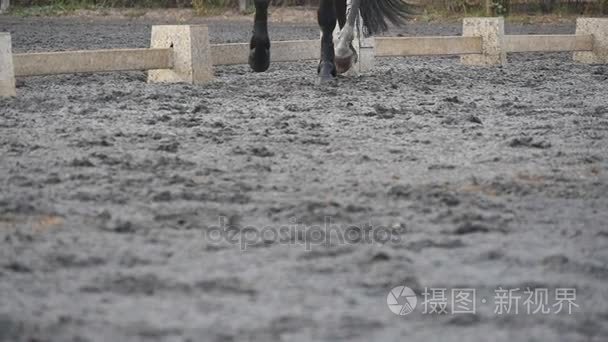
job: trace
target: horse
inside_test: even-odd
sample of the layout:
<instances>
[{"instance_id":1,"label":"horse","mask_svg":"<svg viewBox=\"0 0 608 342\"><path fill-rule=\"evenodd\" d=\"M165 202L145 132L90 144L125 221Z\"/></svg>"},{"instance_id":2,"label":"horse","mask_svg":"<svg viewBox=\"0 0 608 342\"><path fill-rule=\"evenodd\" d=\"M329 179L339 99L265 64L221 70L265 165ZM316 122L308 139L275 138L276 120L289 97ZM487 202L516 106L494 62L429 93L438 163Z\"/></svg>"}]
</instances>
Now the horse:
<instances>
[{"instance_id":1,"label":"horse","mask_svg":"<svg viewBox=\"0 0 608 342\"><path fill-rule=\"evenodd\" d=\"M402 0L320 0L317 16L319 26L322 32L320 60L316 71L321 82L333 80L336 76L349 70L353 64L357 62L358 55L352 45L357 18L360 14L365 35L373 35L387 30L389 22L397 26L402 26L413 13L413 6ZM265 72L270 67L270 51L271 45L268 30L268 10L271 0L254 0L255 12L252 37L250 43L249 65L254 72ZM334 47L333 32L338 22L340 30L337 46Z\"/></svg>"}]
</instances>

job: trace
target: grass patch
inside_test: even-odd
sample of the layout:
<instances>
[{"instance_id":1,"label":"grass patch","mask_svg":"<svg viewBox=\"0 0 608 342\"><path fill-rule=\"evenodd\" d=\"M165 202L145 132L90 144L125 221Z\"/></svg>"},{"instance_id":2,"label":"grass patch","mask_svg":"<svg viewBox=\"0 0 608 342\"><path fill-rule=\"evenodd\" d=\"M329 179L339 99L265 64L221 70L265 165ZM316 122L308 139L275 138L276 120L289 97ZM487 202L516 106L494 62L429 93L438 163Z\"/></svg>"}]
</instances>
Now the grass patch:
<instances>
[{"instance_id":1,"label":"grass patch","mask_svg":"<svg viewBox=\"0 0 608 342\"><path fill-rule=\"evenodd\" d=\"M55 4L51 5L42 6L20 7L11 7L8 12L8 14L20 17L29 17L52 16L58 16L71 14L79 9L89 9L94 10L100 8L93 6L68 6L61 4Z\"/></svg>"},{"instance_id":2,"label":"grass patch","mask_svg":"<svg viewBox=\"0 0 608 342\"><path fill-rule=\"evenodd\" d=\"M226 10L230 8L224 4L224 1L220 0L192 0L192 7L194 11L197 16L213 16L223 14Z\"/></svg>"},{"instance_id":3,"label":"grass patch","mask_svg":"<svg viewBox=\"0 0 608 342\"><path fill-rule=\"evenodd\" d=\"M127 11L123 14L125 17L132 18L138 18L143 16L147 14L147 10L142 8L138 8L140 9L132 9Z\"/></svg>"}]
</instances>

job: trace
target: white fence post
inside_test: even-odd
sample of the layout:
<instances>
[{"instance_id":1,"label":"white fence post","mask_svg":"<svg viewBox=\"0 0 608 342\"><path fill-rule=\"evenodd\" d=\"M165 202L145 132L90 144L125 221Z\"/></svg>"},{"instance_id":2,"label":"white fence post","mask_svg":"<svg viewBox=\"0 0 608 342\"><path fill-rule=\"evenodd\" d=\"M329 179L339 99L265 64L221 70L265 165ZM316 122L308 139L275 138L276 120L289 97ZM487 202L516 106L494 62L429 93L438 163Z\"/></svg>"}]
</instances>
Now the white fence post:
<instances>
[{"instance_id":1,"label":"white fence post","mask_svg":"<svg viewBox=\"0 0 608 342\"><path fill-rule=\"evenodd\" d=\"M574 61L587 64L608 64L608 18L577 18L576 34L581 35L590 34L593 38L593 51L580 51L573 54Z\"/></svg>"},{"instance_id":2,"label":"white fence post","mask_svg":"<svg viewBox=\"0 0 608 342\"><path fill-rule=\"evenodd\" d=\"M461 62L466 65L502 65L506 63L506 52L504 46L504 17L494 17L490 18L463 18L463 36L477 36L482 38L482 54L475 54L465 55L461 57Z\"/></svg>"},{"instance_id":3,"label":"white fence post","mask_svg":"<svg viewBox=\"0 0 608 342\"><path fill-rule=\"evenodd\" d=\"M375 39L373 36L365 37L362 18L359 14L357 22L357 28L355 38L358 42L359 47L358 49L359 57L358 64L359 72L363 73L370 72L374 68L375 64L376 50Z\"/></svg>"},{"instance_id":4,"label":"white fence post","mask_svg":"<svg viewBox=\"0 0 608 342\"><path fill-rule=\"evenodd\" d=\"M8 9L10 5L10 0L0 0L0 14L1 14L8 10Z\"/></svg>"},{"instance_id":5,"label":"white fence post","mask_svg":"<svg viewBox=\"0 0 608 342\"><path fill-rule=\"evenodd\" d=\"M245 12L247 9L248 5L248 1L246 0L239 0L239 11L241 12Z\"/></svg>"},{"instance_id":6,"label":"white fence post","mask_svg":"<svg viewBox=\"0 0 608 342\"><path fill-rule=\"evenodd\" d=\"M172 69L149 70L148 75L148 83L166 82L171 83L180 82L198 84L205 83L213 79L213 70L211 52L211 46L209 42L208 30L207 26L199 25L188 26L184 25L161 25L152 27L151 44L151 48L169 48L173 49L172 63Z\"/></svg>"},{"instance_id":7,"label":"white fence post","mask_svg":"<svg viewBox=\"0 0 608 342\"><path fill-rule=\"evenodd\" d=\"M9 97L16 96L15 82L13 61L11 43L11 38L10 33L4 33L0 32L0 97Z\"/></svg>"}]
</instances>

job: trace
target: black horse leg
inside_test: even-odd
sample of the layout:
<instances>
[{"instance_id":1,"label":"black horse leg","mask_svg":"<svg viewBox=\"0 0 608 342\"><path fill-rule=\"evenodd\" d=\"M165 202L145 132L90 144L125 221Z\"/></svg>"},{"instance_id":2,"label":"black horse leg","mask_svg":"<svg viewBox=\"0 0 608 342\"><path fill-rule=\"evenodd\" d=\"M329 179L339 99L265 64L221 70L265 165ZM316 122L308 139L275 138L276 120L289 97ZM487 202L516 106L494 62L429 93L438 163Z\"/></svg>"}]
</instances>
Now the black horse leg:
<instances>
[{"instance_id":1,"label":"black horse leg","mask_svg":"<svg viewBox=\"0 0 608 342\"><path fill-rule=\"evenodd\" d=\"M321 0L318 12L318 22L322 32L321 47L321 57L318 69L318 73L321 81L325 81L333 79L336 75L336 69L334 61L335 56L333 40L333 32L336 26L337 16L336 11L335 0Z\"/></svg>"},{"instance_id":2,"label":"black horse leg","mask_svg":"<svg viewBox=\"0 0 608 342\"><path fill-rule=\"evenodd\" d=\"M264 72L269 68L270 62L270 39L268 33L268 27L267 23L268 19L268 9L270 0L254 0L256 10L255 15L253 33L250 44L250 48L249 63L252 69L257 72Z\"/></svg>"},{"instance_id":3,"label":"black horse leg","mask_svg":"<svg viewBox=\"0 0 608 342\"><path fill-rule=\"evenodd\" d=\"M346 22L347 2L347 0L336 0L336 2L335 6L337 14L337 18L340 29L341 29L345 26Z\"/></svg>"}]
</instances>

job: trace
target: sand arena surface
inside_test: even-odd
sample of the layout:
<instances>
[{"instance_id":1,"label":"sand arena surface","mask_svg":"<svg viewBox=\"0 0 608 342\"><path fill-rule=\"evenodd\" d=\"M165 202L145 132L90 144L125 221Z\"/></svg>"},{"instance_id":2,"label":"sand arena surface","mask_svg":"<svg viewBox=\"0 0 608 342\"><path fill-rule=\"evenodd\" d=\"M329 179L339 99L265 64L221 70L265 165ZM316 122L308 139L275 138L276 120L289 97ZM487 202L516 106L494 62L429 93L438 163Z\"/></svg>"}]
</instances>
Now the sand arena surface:
<instances>
[{"instance_id":1,"label":"sand arena surface","mask_svg":"<svg viewBox=\"0 0 608 342\"><path fill-rule=\"evenodd\" d=\"M340 78L335 85L316 86L315 62L274 64L268 73L252 74L246 66L216 68L217 80L205 86L146 84L144 72L36 77L18 80L18 98L0 100L0 340L103 341L347 340L374 341L605 341L608 335L608 66L574 65L569 53L510 55L508 67L481 68L461 66L456 58L380 59L373 74L359 78ZM88 18L0 18L0 31L12 32L14 52L104 48L147 47L153 21ZM425 315L418 311L402 318L390 312L385 301L391 288L406 284L419 294L426 288L475 288L479 297L475 314ZM556 287L577 289L574 314L524 314L494 314L494 289L549 288L551 305ZM306 244L314 227L323 226L329 218L338 231L364 234L384 226L393 240L382 244L354 238L348 243ZM246 42L251 31L249 21L209 21L212 42ZM459 35L460 23L415 23L390 35ZM272 40L315 39L319 32L315 24L272 25ZM574 33L574 23L507 26L507 33ZM307 228L285 241L255 234L295 223ZM209 239L221 221L234 243Z\"/></svg>"}]
</instances>

